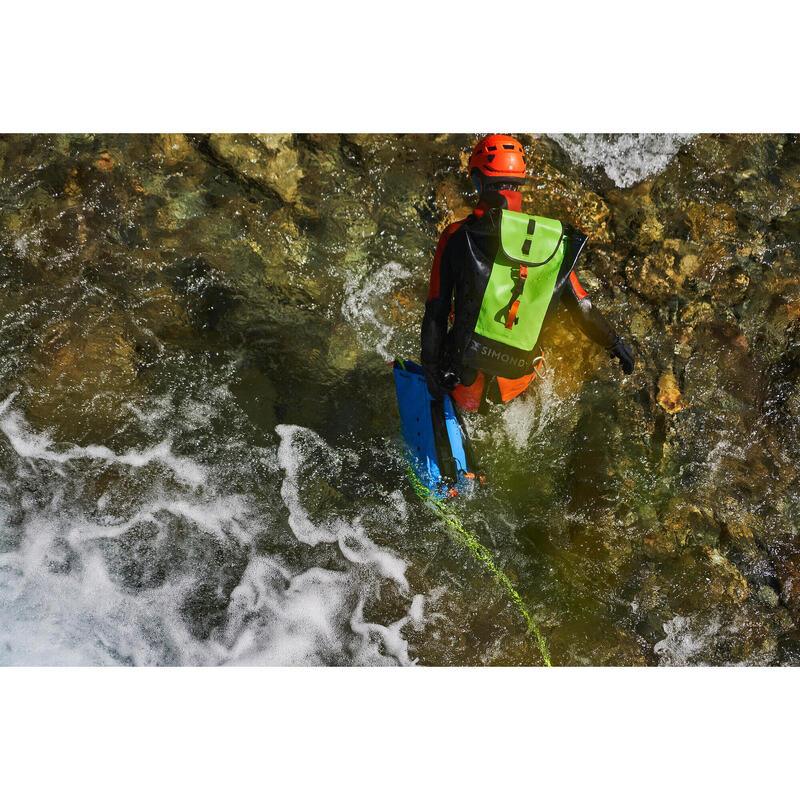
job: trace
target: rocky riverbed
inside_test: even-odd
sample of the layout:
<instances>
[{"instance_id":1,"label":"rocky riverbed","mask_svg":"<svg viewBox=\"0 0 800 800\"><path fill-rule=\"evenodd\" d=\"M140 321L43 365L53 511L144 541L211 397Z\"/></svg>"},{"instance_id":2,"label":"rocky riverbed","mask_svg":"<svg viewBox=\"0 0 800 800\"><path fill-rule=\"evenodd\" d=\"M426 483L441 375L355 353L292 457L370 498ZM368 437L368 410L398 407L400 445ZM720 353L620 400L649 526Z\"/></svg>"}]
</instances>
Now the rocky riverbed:
<instances>
[{"instance_id":1,"label":"rocky riverbed","mask_svg":"<svg viewBox=\"0 0 800 800\"><path fill-rule=\"evenodd\" d=\"M505 596L419 503L406 480L388 362L396 354L415 357L432 250L440 230L468 213L474 198L464 166L475 137L467 135L65 135L0 137L0 627L0 663L538 664L540 655ZM627 338L636 352L637 369L626 377L560 313L542 332L550 370L523 399L468 421L487 475L487 489L454 505L461 519L493 553L541 624L555 664L800 664L800 545L797 471L800 382L800 137L783 135L622 137L522 135L531 175L522 206L533 213L560 218L590 236L578 273L595 303Z\"/></svg>"}]
</instances>

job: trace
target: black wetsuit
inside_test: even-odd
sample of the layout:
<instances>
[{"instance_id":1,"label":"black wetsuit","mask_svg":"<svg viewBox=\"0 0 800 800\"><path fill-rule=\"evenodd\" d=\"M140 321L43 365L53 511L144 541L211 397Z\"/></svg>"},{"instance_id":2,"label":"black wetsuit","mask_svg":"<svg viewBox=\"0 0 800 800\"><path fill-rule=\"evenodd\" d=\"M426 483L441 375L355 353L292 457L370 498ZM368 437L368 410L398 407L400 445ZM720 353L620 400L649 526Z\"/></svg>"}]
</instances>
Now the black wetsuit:
<instances>
[{"instance_id":1,"label":"black wetsuit","mask_svg":"<svg viewBox=\"0 0 800 800\"><path fill-rule=\"evenodd\" d=\"M427 370L449 369L463 385L470 386L475 380L480 371L462 364L462 356L480 309L483 296L500 243L500 221L502 209L520 210L521 194L511 191L489 192L483 194L475 211L464 220L452 224L441 235L433 262L429 292L422 327L422 361ZM593 341L607 349L612 349L619 340L615 331L594 307L574 272L574 265L586 240L585 236L564 226L568 247L547 312L549 317L560 301L564 304L580 329ZM448 322L452 311L452 326L448 333ZM480 368L490 376L491 370ZM525 376L513 375L515 379Z\"/></svg>"}]
</instances>

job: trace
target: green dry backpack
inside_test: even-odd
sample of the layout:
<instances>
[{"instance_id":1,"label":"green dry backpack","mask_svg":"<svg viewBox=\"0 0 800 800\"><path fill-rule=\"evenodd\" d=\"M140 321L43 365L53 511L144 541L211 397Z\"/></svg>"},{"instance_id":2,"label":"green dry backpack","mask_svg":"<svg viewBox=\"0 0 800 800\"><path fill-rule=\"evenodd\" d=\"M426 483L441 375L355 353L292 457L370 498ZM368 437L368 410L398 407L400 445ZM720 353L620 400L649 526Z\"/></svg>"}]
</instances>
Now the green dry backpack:
<instances>
[{"instance_id":1,"label":"green dry backpack","mask_svg":"<svg viewBox=\"0 0 800 800\"><path fill-rule=\"evenodd\" d=\"M472 334L463 354L463 364L504 377L520 377L531 370L534 352L544 318L551 301L558 276L565 258L568 242L560 221L503 209L500 224L500 244Z\"/></svg>"}]
</instances>

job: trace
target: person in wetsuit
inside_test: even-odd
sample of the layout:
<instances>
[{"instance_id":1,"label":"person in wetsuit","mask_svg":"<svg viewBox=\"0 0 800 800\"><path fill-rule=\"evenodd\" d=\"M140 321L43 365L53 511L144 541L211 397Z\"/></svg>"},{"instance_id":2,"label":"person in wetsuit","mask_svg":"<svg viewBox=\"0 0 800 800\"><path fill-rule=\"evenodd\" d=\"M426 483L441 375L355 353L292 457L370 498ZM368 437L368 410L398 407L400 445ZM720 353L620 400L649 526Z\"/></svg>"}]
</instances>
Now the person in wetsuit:
<instances>
[{"instance_id":1,"label":"person in wetsuit","mask_svg":"<svg viewBox=\"0 0 800 800\"><path fill-rule=\"evenodd\" d=\"M562 301L580 329L592 340L609 351L627 375L632 372L635 363L631 349L593 305L573 270L587 237L555 220L522 214L520 186L527 176L522 145L511 136L491 135L478 142L468 165L480 199L472 215L447 227L441 235L435 252L422 327L422 364L430 394L439 400L448 392L464 410L477 411L486 396L507 402L525 390L535 374L537 358L535 347L543 319Z\"/></svg>"}]
</instances>

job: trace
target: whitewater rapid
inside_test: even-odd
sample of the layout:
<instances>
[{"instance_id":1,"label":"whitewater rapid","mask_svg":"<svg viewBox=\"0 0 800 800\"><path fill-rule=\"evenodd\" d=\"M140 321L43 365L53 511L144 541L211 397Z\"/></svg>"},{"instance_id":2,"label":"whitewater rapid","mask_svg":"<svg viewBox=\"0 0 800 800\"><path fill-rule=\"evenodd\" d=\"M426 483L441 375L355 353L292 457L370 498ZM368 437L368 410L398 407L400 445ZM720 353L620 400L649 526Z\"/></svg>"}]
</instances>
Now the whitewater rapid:
<instances>
[{"instance_id":1,"label":"whitewater rapid","mask_svg":"<svg viewBox=\"0 0 800 800\"><path fill-rule=\"evenodd\" d=\"M266 455L279 478L283 507L270 513L256 498L226 490L210 467L174 453L169 439L143 451L116 452L104 446L60 446L46 435L33 432L9 396L0 406L2 469L0 473L0 511L3 535L0 557L0 664L107 665L251 664L290 665L343 664L380 665L412 663L403 634L405 626L423 624L423 596L407 597L408 613L387 626L369 620L364 605L389 582L408 595L404 560L373 544L359 520L333 517L314 524L303 505L303 493L317 463L329 470L340 459L315 432L296 426L278 426L279 446ZM269 553L262 543L285 514L299 560L312 560L316 545L336 542L339 557L326 559L327 566L292 567L285 553ZM217 592L222 611L217 624L202 633L186 611L198 598L198 588ZM228 597L209 578L226 560L240 569L236 582Z\"/></svg>"}]
</instances>

